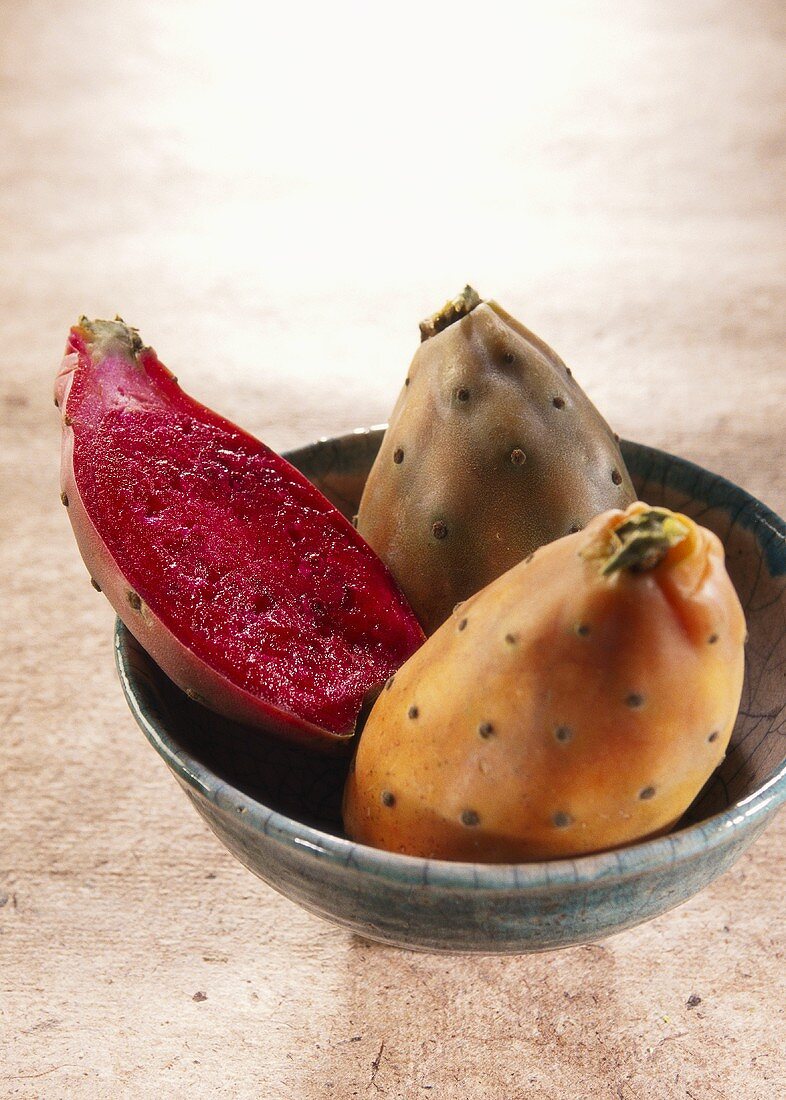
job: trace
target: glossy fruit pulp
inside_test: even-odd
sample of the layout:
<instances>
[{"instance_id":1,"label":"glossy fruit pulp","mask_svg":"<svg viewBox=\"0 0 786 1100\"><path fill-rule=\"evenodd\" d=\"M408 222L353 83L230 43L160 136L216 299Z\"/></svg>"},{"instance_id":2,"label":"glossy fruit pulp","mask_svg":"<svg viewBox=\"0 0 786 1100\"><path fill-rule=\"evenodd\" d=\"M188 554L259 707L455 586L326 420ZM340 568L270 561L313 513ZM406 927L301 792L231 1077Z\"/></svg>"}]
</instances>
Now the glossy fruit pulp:
<instances>
[{"instance_id":1,"label":"glossy fruit pulp","mask_svg":"<svg viewBox=\"0 0 786 1100\"><path fill-rule=\"evenodd\" d=\"M96 361L77 334L71 344L81 357L65 410L74 425L74 474L85 509L129 585L186 647L234 683L278 707L335 733L352 729L365 690L385 680L421 642L421 630L389 574L351 526L305 478L272 450L185 395L149 348L138 353L138 360L115 350Z\"/></svg>"}]
</instances>

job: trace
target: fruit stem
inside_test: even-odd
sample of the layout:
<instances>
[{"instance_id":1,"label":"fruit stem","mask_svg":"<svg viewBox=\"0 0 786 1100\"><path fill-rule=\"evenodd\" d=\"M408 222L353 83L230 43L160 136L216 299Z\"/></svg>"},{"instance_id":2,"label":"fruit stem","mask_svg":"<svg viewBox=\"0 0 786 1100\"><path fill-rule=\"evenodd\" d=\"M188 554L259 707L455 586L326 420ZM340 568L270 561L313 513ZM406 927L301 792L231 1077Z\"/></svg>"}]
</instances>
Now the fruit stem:
<instances>
[{"instance_id":1,"label":"fruit stem","mask_svg":"<svg viewBox=\"0 0 786 1100\"><path fill-rule=\"evenodd\" d=\"M658 565L671 548L683 541L690 533L688 526L681 518L666 509L651 508L631 516L611 533L611 546L604 555L606 560L601 571L605 577L623 569L634 573L647 571Z\"/></svg>"},{"instance_id":2,"label":"fruit stem","mask_svg":"<svg viewBox=\"0 0 786 1100\"><path fill-rule=\"evenodd\" d=\"M456 297L446 302L441 309L420 323L421 343L442 331L458 320L467 315L477 306L481 303L480 297L475 289L468 285Z\"/></svg>"},{"instance_id":3,"label":"fruit stem","mask_svg":"<svg viewBox=\"0 0 786 1100\"><path fill-rule=\"evenodd\" d=\"M80 331L86 343L92 347L94 355L101 356L108 354L111 350L118 350L129 358L135 358L143 344L137 329L128 325L118 316L114 321L104 320L90 321L87 317L81 316L76 329Z\"/></svg>"}]
</instances>

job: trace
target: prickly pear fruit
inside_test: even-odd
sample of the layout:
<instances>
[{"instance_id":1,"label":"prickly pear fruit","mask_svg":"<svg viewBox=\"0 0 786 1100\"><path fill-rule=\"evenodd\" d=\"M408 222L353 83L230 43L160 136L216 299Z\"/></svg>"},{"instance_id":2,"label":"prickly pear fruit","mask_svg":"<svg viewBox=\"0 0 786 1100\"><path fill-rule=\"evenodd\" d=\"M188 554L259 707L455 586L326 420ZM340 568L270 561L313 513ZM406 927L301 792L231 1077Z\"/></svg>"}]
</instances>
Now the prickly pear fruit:
<instances>
[{"instance_id":1,"label":"prickly pear fruit","mask_svg":"<svg viewBox=\"0 0 786 1100\"><path fill-rule=\"evenodd\" d=\"M594 518L585 530L545 546L462 605L386 685L373 708L361 738L346 789L344 810L347 833L357 841L413 855L488 862L512 862L566 857L622 845L672 827L723 758L739 706L743 677L744 615L725 568L723 549L716 536L684 516L636 502L625 511L613 510Z\"/></svg>"},{"instance_id":2,"label":"prickly pear fruit","mask_svg":"<svg viewBox=\"0 0 786 1100\"><path fill-rule=\"evenodd\" d=\"M633 502L635 495L615 436L559 357L550 348L493 301L482 302L470 287L420 326L423 342L415 355L364 491L358 514L358 530L390 567L428 634L445 621L455 603L472 595L540 546L584 526L596 513Z\"/></svg>"},{"instance_id":3,"label":"prickly pear fruit","mask_svg":"<svg viewBox=\"0 0 786 1100\"><path fill-rule=\"evenodd\" d=\"M236 720L323 748L347 742L367 690L380 683L422 643L422 632L390 574L344 518L296 469L261 443L185 394L151 349L125 323L82 319L71 331L55 392L62 416L62 493L80 550L91 575L129 629L176 684L210 708Z\"/></svg>"}]
</instances>

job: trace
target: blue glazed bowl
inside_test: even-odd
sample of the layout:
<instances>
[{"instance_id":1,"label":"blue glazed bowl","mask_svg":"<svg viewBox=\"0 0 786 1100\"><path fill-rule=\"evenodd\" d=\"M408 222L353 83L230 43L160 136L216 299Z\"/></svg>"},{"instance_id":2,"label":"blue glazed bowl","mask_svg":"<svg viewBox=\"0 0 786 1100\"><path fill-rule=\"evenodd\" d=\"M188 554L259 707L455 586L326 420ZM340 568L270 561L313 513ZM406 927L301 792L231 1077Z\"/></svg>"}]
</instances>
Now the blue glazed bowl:
<instances>
[{"instance_id":1,"label":"blue glazed bowl","mask_svg":"<svg viewBox=\"0 0 786 1100\"><path fill-rule=\"evenodd\" d=\"M352 843L342 835L339 807L348 761L312 755L216 717L178 691L120 622L116 632L116 655L122 687L136 720L214 833L241 862L271 886L309 910L365 937L408 948L455 953L522 953L584 943L637 924L683 902L727 869L761 832L786 799L786 702L783 673L786 656L786 524L759 502L729 482L686 461L645 446L625 442L623 452L640 498L682 511L714 530L725 544L729 571L746 610L749 632L742 706L726 759L671 835L614 851L569 860L513 865L465 864L403 856ZM353 514L383 434L379 427L324 441L287 455L347 515Z\"/></svg>"}]
</instances>

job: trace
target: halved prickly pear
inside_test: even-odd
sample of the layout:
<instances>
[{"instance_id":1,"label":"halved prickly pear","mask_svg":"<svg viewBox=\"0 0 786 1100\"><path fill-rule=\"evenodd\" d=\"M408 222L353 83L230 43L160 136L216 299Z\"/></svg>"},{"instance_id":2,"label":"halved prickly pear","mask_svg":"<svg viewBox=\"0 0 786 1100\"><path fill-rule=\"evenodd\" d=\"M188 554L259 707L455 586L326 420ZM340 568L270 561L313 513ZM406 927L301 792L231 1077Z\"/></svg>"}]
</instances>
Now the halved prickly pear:
<instances>
[{"instance_id":1,"label":"halved prickly pear","mask_svg":"<svg viewBox=\"0 0 786 1100\"><path fill-rule=\"evenodd\" d=\"M542 545L585 526L593 516L611 507L625 507L636 497L613 433L566 366L551 348L492 301L483 301L469 288L421 325L422 344L414 357L361 500L357 528L393 572L428 634L447 619L454 604L472 595Z\"/></svg>"},{"instance_id":2,"label":"halved prickly pear","mask_svg":"<svg viewBox=\"0 0 786 1100\"><path fill-rule=\"evenodd\" d=\"M345 826L352 839L396 851L436 858L507 862L566 857L625 844L673 826L724 756L738 710L743 680L745 625L741 604L725 569L723 549L716 536L684 516L638 503L597 516L583 532L565 537L541 549L466 602L395 675L376 702L361 737L345 797Z\"/></svg>"},{"instance_id":3,"label":"halved prickly pear","mask_svg":"<svg viewBox=\"0 0 786 1100\"><path fill-rule=\"evenodd\" d=\"M83 320L71 331L55 390L62 417L62 493L80 550L96 586L102 589L125 624L177 685L209 707L233 719L323 747L345 740L351 734L365 693L390 675L422 643L422 630L389 573L348 522L301 473L259 441L185 394L151 348L144 347L136 331L120 322Z\"/></svg>"}]
</instances>

